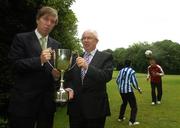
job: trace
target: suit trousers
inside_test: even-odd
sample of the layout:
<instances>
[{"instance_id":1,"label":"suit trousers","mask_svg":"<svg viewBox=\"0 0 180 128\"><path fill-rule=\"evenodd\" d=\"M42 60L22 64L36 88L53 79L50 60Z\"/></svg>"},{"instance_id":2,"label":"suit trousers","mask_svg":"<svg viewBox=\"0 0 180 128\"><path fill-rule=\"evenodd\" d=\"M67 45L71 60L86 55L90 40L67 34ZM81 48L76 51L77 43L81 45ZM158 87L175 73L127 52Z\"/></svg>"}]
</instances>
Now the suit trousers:
<instances>
[{"instance_id":1,"label":"suit trousers","mask_svg":"<svg viewBox=\"0 0 180 128\"><path fill-rule=\"evenodd\" d=\"M121 93L121 96L123 103L122 103L120 108L119 119L123 119L128 102L129 103L131 110L130 118L129 122L130 120L133 124L136 120L137 110L137 105L135 96L133 92L128 92L130 93Z\"/></svg>"},{"instance_id":2,"label":"suit trousers","mask_svg":"<svg viewBox=\"0 0 180 128\"><path fill-rule=\"evenodd\" d=\"M90 119L84 118L80 116L69 116L70 128L104 128L105 124L106 117L97 118L93 119Z\"/></svg>"},{"instance_id":3,"label":"suit trousers","mask_svg":"<svg viewBox=\"0 0 180 128\"><path fill-rule=\"evenodd\" d=\"M40 113L36 116L18 116L10 114L9 117L9 128L53 128L53 124L54 114L46 114L44 111L44 114L42 110L41 113Z\"/></svg>"},{"instance_id":4,"label":"suit trousers","mask_svg":"<svg viewBox=\"0 0 180 128\"><path fill-rule=\"evenodd\" d=\"M162 95L162 82L158 83L155 83L151 82L151 90L152 102L155 102L156 104L156 100L161 101ZM156 87L157 89L157 96L156 93Z\"/></svg>"}]
</instances>

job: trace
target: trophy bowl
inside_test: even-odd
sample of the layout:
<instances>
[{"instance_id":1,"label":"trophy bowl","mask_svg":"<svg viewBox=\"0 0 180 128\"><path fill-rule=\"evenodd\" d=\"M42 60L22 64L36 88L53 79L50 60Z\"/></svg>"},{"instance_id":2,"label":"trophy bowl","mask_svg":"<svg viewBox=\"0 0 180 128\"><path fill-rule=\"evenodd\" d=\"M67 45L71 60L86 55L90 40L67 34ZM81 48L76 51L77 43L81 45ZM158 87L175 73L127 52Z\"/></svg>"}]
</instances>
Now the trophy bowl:
<instances>
[{"instance_id":1,"label":"trophy bowl","mask_svg":"<svg viewBox=\"0 0 180 128\"><path fill-rule=\"evenodd\" d=\"M71 65L72 53L70 49L57 49L54 53L54 61L55 69L56 67L58 71L59 70L61 75L60 78L61 78L60 81L60 87L57 92L56 95L56 102L59 103L67 102L68 100L68 92L64 89L63 85L64 81L64 75L65 71L69 69L70 65Z\"/></svg>"}]
</instances>

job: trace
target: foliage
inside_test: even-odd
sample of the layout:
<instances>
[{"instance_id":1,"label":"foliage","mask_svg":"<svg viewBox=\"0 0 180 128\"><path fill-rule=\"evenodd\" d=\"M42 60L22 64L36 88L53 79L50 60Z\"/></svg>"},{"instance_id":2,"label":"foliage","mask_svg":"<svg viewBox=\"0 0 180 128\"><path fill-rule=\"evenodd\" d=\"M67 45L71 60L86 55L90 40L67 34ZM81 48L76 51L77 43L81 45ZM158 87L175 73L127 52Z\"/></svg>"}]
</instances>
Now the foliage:
<instances>
[{"instance_id":1,"label":"foliage","mask_svg":"<svg viewBox=\"0 0 180 128\"><path fill-rule=\"evenodd\" d=\"M80 40L77 37L77 19L74 13L70 8L70 7L75 0L45 0L47 1L43 3L46 5L49 5L57 9L59 13L59 22L58 24L52 33L53 37L63 44L63 48L69 48L67 49L77 50L81 51L82 48L80 44Z\"/></svg>"},{"instance_id":2,"label":"foliage","mask_svg":"<svg viewBox=\"0 0 180 128\"><path fill-rule=\"evenodd\" d=\"M12 85L13 83L13 74L11 68L11 66L8 61L8 57L7 57L13 38L15 34L23 32L32 31L36 28L36 14L39 8L43 6L49 6L53 7L57 9L59 14L59 23L55 28L51 34L52 38L53 37L63 44L63 48L66 48L74 50L75 49L81 51L81 47L79 39L77 37L77 19L75 15L71 9L70 8L74 1L76 0L1 0L0 3L0 25L1 23L0 30L0 73L1 71L0 78L0 88L1 86Z\"/></svg>"},{"instance_id":3,"label":"foliage","mask_svg":"<svg viewBox=\"0 0 180 128\"><path fill-rule=\"evenodd\" d=\"M10 0L12 1L5 0L4 1L0 1L0 25L1 23L0 30L0 54L1 52L0 57L0 73L1 71L0 78L0 86L3 87L5 86L13 83L12 76L13 76L11 70L10 64L8 62L8 57L7 57L11 43L13 38L16 33L23 32L28 30L32 30L34 25L35 25L33 15L35 15L35 9L34 9L30 6L26 6L26 5L25 1L21 0L17 1Z\"/></svg>"},{"instance_id":4,"label":"foliage","mask_svg":"<svg viewBox=\"0 0 180 128\"><path fill-rule=\"evenodd\" d=\"M115 51L113 53L113 55L114 63L117 68L117 70L120 70L123 66L123 65L125 58L126 49L124 48L119 48L115 49Z\"/></svg>"},{"instance_id":5,"label":"foliage","mask_svg":"<svg viewBox=\"0 0 180 128\"><path fill-rule=\"evenodd\" d=\"M180 74L180 44L173 42L170 40L165 40L161 41L158 41L151 44L146 43L148 42L140 43L142 42L136 43L135 43L127 48L128 49L122 48L118 48L113 51L113 55L115 64L115 67L116 65L118 70L119 68L119 64L121 68L123 64L125 59L129 59L133 61L132 62L133 69L134 67L137 72L146 72L147 70L148 63L148 59L146 58L144 52L148 49L152 50L153 54L153 55L156 59L158 64L160 64L164 70L166 74Z\"/></svg>"},{"instance_id":6,"label":"foliage","mask_svg":"<svg viewBox=\"0 0 180 128\"><path fill-rule=\"evenodd\" d=\"M159 41L154 43L153 46L153 51L159 63L160 64L162 65L164 70L166 71L164 72L176 74L180 74L180 65L179 67L180 63L180 44L173 42L169 40L165 40L163 41Z\"/></svg>"},{"instance_id":7,"label":"foliage","mask_svg":"<svg viewBox=\"0 0 180 128\"><path fill-rule=\"evenodd\" d=\"M102 52L106 52L112 54L114 52L110 49L107 49Z\"/></svg>"}]
</instances>

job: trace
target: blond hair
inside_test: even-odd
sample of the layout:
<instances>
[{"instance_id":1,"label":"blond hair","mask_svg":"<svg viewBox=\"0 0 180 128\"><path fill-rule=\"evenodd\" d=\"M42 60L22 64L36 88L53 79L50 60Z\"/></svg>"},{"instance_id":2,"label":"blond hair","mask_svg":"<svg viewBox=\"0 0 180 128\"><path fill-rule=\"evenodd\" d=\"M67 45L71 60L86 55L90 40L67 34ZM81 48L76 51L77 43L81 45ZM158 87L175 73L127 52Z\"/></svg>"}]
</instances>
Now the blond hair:
<instances>
[{"instance_id":1,"label":"blond hair","mask_svg":"<svg viewBox=\"0 0 180 128\"><path fill-rule=\"evenodd\" d=\"M48 6L45 6L41 8L38 12L36 18L38 21L42 16L46 15L50 15L56 17L56 26L58 23L58 14L57 10L53 8Z\"/></svg>"}]
</instances>

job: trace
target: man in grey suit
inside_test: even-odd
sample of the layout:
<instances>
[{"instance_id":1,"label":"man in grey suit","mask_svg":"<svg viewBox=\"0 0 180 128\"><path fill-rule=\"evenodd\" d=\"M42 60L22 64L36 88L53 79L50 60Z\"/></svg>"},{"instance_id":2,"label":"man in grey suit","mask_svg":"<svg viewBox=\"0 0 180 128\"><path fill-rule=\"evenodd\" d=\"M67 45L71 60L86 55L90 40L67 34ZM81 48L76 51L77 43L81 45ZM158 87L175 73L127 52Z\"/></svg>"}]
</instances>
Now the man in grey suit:
<instances>
[{"instance_id":1,"label":"man in grey suit","mask_svg":"<svg viewBox=\"0 0 180 128\"><path fill-rule=\"evenodd\" d=\"M56 10L50 7L42 7L37 14L36 23L37 21L37 28L32 32L17 34L14 39L9 55L9 58L13 65L15 70L15 84L12 89L12 92L9 107L9 120L10 128L53 128L53 120L55 109L54 95L55 87L55 83L54 78L57 74L54 68L53 70L49 63L53 64L51 57L51 49L56 49L59 47L59 43L55 40L50 37L49 38L49 34L54 27L58 22L58 15Z\"/></svg>"},{"instance_id":2,"label":"man in grey suit","mask_svg":"<svg viewBox=\"0 0 180 128\"><path fill-rule=\"evenodd\" d=\"M96 48L96 46L99 40L98 37L97 32L93 30L87 30L83 33L82 37L82 41L83 47L85 51L82 57L78 57L74 58L73 62L78 64L72 69L72 70L68 72L66 81L65 85L73 90L69 92L70 99L71 99L68 104L68 112L70 124L70 128L104 128L106 117L110 115L110 111L108 97L106 89L106 83L110 81L112 77L113 67L112 59L113 61L112 55L107 53L98 51Z\"/></svg>"}]
</instances>

